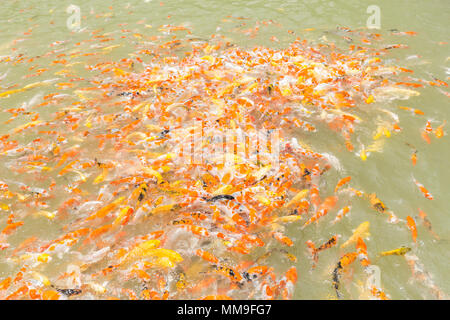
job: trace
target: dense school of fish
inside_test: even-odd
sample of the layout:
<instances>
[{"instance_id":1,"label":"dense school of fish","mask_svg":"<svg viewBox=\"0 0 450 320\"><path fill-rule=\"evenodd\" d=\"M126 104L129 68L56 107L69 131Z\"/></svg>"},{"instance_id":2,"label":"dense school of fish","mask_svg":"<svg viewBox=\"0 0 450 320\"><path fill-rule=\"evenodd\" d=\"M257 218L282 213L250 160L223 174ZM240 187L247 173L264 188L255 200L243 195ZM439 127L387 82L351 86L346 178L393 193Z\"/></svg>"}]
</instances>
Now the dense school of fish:
<instances>
[{"instance_id":1,"label":"dense school of fish","mask_svg":"<svg viewBox=\"0 0 450 320\"><path fill-rule=\"evenodd\" d=\"M315 150L300 139L302 133L313 134L320 130L331 130L339 137L343 148L365 162L373 152L381 152L389 137L402 131L397 113L376 103L419 95L415 88L425 86L448 87L444 81L415 79L411 70L385 63L383 57L404 44L384 45L379 34L340 28L334 32L349 45L343 50L328 40L313 44L299 38L285 48L277 49L265 47L241 48L218 34L207 40L191 37L188 26L160 26L161 36L150 37L127 30L120 31L138 42L134 53L116 62L104 57L122 45L111 45L112 35L97 30L85 32L90 38L67 47L63 41L50 44L48 52L39 57L27 56L19 51L0 57L0 65L7 70L26 65L31 72L24 82L52 73L47 79L23 85L7 84L7 73L1 77L0 100L3 110L11 116L5 123L10 129L0 137L0 161L8 172L0 176L0 254L10 267L10 273L0 277L0 299L292 299L298 278L310 275L297 273L296 261L309 261L312 271L320 262L321 253L326 250L338 250L341 256L330 273L323 276L335 298L349 298L345 280L357 263L370 274L371 260L393 255L402 256L411 268L411 277L428 288L435 298L446 298L414 253L418 235L416 225L422 224L439 240L425 212L419 209L405 220L398 217L373 193L354 188L350 175L332 183L327 176L328 171L340 172L340 163L332 154ZM386 223L402 225L405 233L410 233L412 242L385 252L369 252L366 243L372 239L368 220L355 227L353 235L323 234L329 240L305 239L302 232L308 228L349 223L353 199L362 199ZM425 122L419 133L427 143L445 136L445 123ZM373 140L364 145L358 137L359 127L371 121L374 126ZM245 138L228 150L222 138L230 132L241 132ZM374 299L390 299L389 293L374 283L365 296ZM19 94L29 99L19 107L5 108L3 102ZM270 134L276 131L278 140L265 146L258 139L258 132ZM408 183L415 184L426 199L433 200L432 194L414 176ZM286 260L289 266L283 269L270 263L272 257ZM42 59L52 59L51 66L62 68L56 72L39 64ZM36 90L43 86L54 86L54 92L43 96ZM27 228L37 223L43 227L39 235ZM30 236L18 242L13 236L21 231ZM204 134L199 146L194 145L196 131ZM417 149L412 145L412 166L417 162ZM418 116L424 116L422 111L400 106ZM49 224L57 226L59 233L44 230ZM331 183L335 192L328 194L322 190ZM279 162L274 164L272 156L276 147ZM245 31L249 34L258 31L256 27ZM14 125L16 119L22 119L21 125Z\"/></svg>"}]
</instances>

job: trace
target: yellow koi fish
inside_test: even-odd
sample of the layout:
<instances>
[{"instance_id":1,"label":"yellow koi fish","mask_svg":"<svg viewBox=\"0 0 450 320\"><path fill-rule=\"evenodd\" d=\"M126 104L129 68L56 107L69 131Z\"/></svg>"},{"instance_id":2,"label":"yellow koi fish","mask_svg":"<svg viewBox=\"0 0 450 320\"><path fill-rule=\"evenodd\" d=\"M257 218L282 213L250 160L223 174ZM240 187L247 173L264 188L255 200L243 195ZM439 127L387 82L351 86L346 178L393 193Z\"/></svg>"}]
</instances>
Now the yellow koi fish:
<instances>
[{"instance_id":1,"label":"yellow koi fish","mask_svg":"<svg viewBox=\"0 0 450 320\"><path fill-rule=\"evenodd\" d=\"M152 239L144 242L136 246L125 255L122 259L120 263L121 264L125 264L132 261L133 260L140 257L141 258L145 257L156 248L160 245L160 240L156 239Z\"/></svg>"},{"instance_id":2,"label":"yellow koi fish","mask_svg":"<svg viewBox=\"0 0 450 320\"><path fill-rule=\"evenodd\" d=\"M297 204L304 198L308 195L309 191L309 189L303 189L288 202L285 206L287 208L288 208Z\"/></svg>"},{"instance_id":3,"label":"yellow koi fish","mask_svg":"<svg viewBox=\"0 0 450 320\"><path fill-rule=\"evenodd\" d=\"M410 251L411 249L411 248L403 246L401 247L393 250L381 252L380 254L381 256L398 255L403 255Z\"/></svg>"},{"instance_id":4,"label":"yellow koi fish","mask_svg":"<svg viewBox=\"0 0 450 320\"><path fill-rule=\"evenodd\" d=\"M341 245L341 248L344 248L353 243L356 243L358 238L362 238L363 239L369 237L370 235L369 231L370 223L371 222L368 221L361 223L356 229L353 234L345 243Z\"/></svg>"}]
</instances>

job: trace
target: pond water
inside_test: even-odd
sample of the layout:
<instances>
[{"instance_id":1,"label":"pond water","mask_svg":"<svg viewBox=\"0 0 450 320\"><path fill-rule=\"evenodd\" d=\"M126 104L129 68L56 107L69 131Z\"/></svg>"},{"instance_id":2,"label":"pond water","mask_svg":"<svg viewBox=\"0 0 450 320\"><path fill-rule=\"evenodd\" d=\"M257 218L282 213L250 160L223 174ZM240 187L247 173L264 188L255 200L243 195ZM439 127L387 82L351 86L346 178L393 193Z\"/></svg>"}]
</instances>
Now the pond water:
<instances>
[{"instance_id":1,"label":"pond water","mask_svg":"<svg viewBox=\"0 0 450 320\"><path fill-rule=\"evenodd\" d=\"M239 285L230 291L224 290L223 275L208 272L192 251L174 244L177 240L223 255L221 263L236 266L243 262L273 251L264 261L280 277L293 265L298 277L290 299L334 299L333 272L341 256L351 250L339 248L362 222L370 221L370 235L364 239L378 287L392 299L425 299L448 298L450 287L448 268L450 260L450 172L448 168L450 151L447 120L450 116L448 80L449 74L449 33L450 3L444 0L422 1L260 1L143 1L37 1L3 0L0 6L0 136L4 137L0 154L0 182L7 184L0 199L0 230L6 228L11 214L24 224L0 239L4 246L0 252L0 280L15 276L25 264L24 279L32 279L25 286L44 292L35 272L44 275L58 288L83 287L83 293L69 298L131 298L132 294L120 291L121 284L142 299L143 286L163 297L157 279L163 279L170 298L199 298L210 295L228 295L234 298L268 298ZM340 201L319 224L301 228L313 212L298 222L284 224L283 233L294 242L293 247L271 244L244 254L216 249L224 243L176 231L160 246L179 252L185 261L181 266L173 266L173 259L158 261L164 271L146 268L151 281L125 272L125 266L118 267L117 276L103 275L90 277L122 254L120 248L130 248L137 243L136 237L167 228L168 222L180 217L177 210L169 209L170 219L156 217L150 226L136 218L130 226L107 232L90 242L64 247L59 254L38 249L80 227L99 228L102 224L84 224L79 221L122 196L119 191L113 196L107 186L113 181L133 173L133 159L118 150L124 145L107 142L100 148L98 135L114 134L135 119L119 118L127 96L118 96L125 86L137 92L127 72L142 73L146 67L138 61L151 65L153 51L158 45L180 39L180 47L174 42L159 51L159 67L164 68L164 55L185 57L190 45L215 44L220 39L231 47L252 51L254 47L284 50L298 38L328 57L335 48L344 52L352 45L379 49L402 43L405 47L389 49L379 56L387 67L385 77L395 83L404 82L405 92L370 89L376 101L358 100L355 107L325 114L314 108L312 119L302 111L295 116L316 126L315 132L289 126L281 127L287 138L294 138L315 152L329 155L334 167L321 175L319 188L322 200L333 195L337 181L349 175L352 180L341 189L350 186L367 194L374 194L400 219L400 223L388 223L386 214L373 209L366 197L348 196L347 190L339 195ZM341 291L345 299L373 298L366 289L369 272L356 261L341 274ZM358 117L351 140L354 150L347 150L341 131L327 129L326 117L346 112ZM338 245L320 252L317 266L313 269L306 241L311 240L317 247L335 235L340 235ZM218 282L196 295L177 287L182 272L188 285L211 276ZM164 119L154 118L129 129L128 134L139 131L148 139L156 130L153 126L164 128ZM147 196L149 211L171 202L152 188ZM173 183L185 175L176 166L160 162L171 167L171 171L156 170ZM88 156L101 162L111 161L113 167L92 169L80 166L88 161ZM379 256L380 252L396 249L402 246L412 248L405 256ZM154 158L168 151L158 144L140 156ZM406 225L407 215L415 219L418 240L414 241ZM351 204L350 213L336 224L331 224L339 209ZM1 293L2 300L23 286L19 280ZM203 47L212 62L223 51ZM72 169L81 173L61 174L63 167L76 160ZM51 261L29 262L43 252L48 253ZM425 186L434 199L427 199L414 180ZM60 208L68 199L76 199L76 204L65 211ZM98 262L86 262L103 249L108 248ZM289 199L303 188L301 184L293 184ZM70 270L80 272L79 278L61 277ZM430 231L418 213L425 212L432 227ZM130 108L146 108L138 96ZM428 144L423 135L428 120L431 127ZM280 254L284 249L297 257L295 262ZM81 156L60 157L70 150L79 151ZM156 80L149 87L150 92L161 90ZM106 288L106 292L85 283L96 283ZM42 134L42 130L55 130L63 134ZM222 79L220 74L211 74L211 82ZM44 190L51 196L39 198L36 194ZM248 76L260 77L265 71L258 70ZM374 22L379 22L379 29L367 29ZM391 72L394 67L404 68L404 73ZM234 68L230 73L233 81L238 81ZM112 211L122 212L125 202ZM115 119L98 118L115 113ZM182 107L176 117L186 117ZM40 121L52 121L52 125L43 126ZM442 128L443 137L438 138L438 128ZM183 65L167 61L174 68ZM370 18L379 12L379 21ZM411 158L414 154L417 158L415 166ZM147 173L153 180L158 175ZM189 187L195 187L195 177ZM112 83L116 86L99 88ZM84 135L90 129L94 134Z\"/></svg>"}]
</instances>

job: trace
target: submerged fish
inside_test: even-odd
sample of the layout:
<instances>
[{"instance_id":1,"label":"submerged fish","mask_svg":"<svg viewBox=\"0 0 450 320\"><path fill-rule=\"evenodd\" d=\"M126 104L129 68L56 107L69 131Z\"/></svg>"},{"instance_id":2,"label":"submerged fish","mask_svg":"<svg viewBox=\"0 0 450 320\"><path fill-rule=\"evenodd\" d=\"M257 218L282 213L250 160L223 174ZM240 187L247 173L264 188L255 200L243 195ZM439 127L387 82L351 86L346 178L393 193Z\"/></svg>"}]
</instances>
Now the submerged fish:
<instances>
[{"instance_id":1,"label":"submerged fish","mask_svg":"<svg viewBox=\"0 0 450 320\"><path fill-rule=\"evenodd\" d=\"M120 24L119 33L92 29L80 30L76 39L51 43L41 56L28 56L25 50L12 50L12 55L0 58L10 73L30 71L23 79L57 74L61 79L49 79L25 85L12 83L8 73L2 75L0 99L15 95L15 103L5 110L5 129L0 138L0 163L5 174L0 182L1 212L0 248L9 267L0 283L0 298L15 299L292 299L298 282L296 263L302 256L296 222L305 218L302 229L308 227L323 242L318 247L311 241L306 242L315 267L320 253L337 246L339 235L327 231L351 220L346 219L354 200L368 199L375 211L395 217L377 196L348 186L351 180L338 152L354 152L356 140L362 147L358 156L365 162L372 152L382 152L390 136L400 131L400 117L384 105L386 100L408 98L420 93L404 87L446 86L443 81L433 80L433 84L413 79L398 79L392 75L410 70L390 65L387 52L402 45L359 47L357 41L368 44L381 40L381 35L339 27L336 33L346 43L343 49L330 42L331 33L319 44L298 39L285 46L282 37L271 39L280 42L280 48L241 47L218 34L206 40L193 37L189 26L167 24L154 29L159 33L148 35ZM370 266L368 247L364 241L370 234L367 221L360 224L341 248L355 244L355 252L343 254L333 269L332 280L337 296L342 297L340 283L344 270L358 258L366 273ZM255 36L260 26L279 25L272 21L259 21L253 26L235 29L245 36ZM431 120L424 130L428 136L444 137L445 122L435 127ZM35 233L34 222L57 227L51 232ZM315 138L329 133L338 139L319 144ZM388 297L379 287L369 288L373 297ZM92 14L97 20L113 16L113 7L107 14ZM327 219L338 204L340 209L331 223ZM424 115L420 110L404 107L414 115ZM26 239L16 245L16 232ZM27 94L46 85L45 92ZM407 219L415 240L415 226ZM147 28L151 27L141 19L137 24ZM419 213L426 226L430 225L424 214ZM366 138L373 139L365 146L360 143ZM384 254L404 254L401 249ZM229 21L243 20L229 16ZM374 120L377 126L370 134ZM132 4L126 6L131 15Z\"/></svg>"},{"instance_id":2,"label":"submerged fish","mask_svg":"<svg viewBox=\"0 0 450 320\"><path fill-rule=\"evenodd\" d=\"M369 231L370 223L369 221L364 221L366 222L361 223L354 231L351 237L345 242L341 245L341 248L344 248L351 244L356 243L358 238L364 238L362 239L369 237L370 235Z\"/></svg>"}]
</instances>

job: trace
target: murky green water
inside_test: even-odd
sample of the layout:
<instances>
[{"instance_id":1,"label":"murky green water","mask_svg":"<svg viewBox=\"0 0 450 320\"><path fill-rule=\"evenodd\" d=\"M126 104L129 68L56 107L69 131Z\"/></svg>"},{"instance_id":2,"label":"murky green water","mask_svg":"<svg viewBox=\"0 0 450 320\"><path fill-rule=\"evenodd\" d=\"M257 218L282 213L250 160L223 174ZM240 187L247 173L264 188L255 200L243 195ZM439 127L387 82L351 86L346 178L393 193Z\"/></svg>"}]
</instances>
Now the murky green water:
<instances>
[{"instance_id":1,"label":"murky green water","mask_svg":"<svg viewBox=\"0 0 450 320\"><path fill-rule=\"evenodd\" d=\"M413 77L431 80L433 76L444 81L449 77L450 45L442 42L449 41L450 2L444 0L422 1L263 1L111 1L106 4L102 1L21 1L3 0L0 5L0 58L18 52L30 57L43 55L55 49L67 54L78 51L76 43L91 38L90 31L98 30L114 39L108 42L111 46L124 43L121 34L125 28L136 34L136 42L141 40L141 35L149 36L161 34L159 27L166 24L191 26L193 38L208 39L212 34L221 33L231 42L246 47L257 45L281 48L298 37L318 43L331 39L337 26L364 29L370 14L366 12L368 5L379 5L381 16L381 31L385 44L406 43L410 48L395 51L389 57L394 64L414 70ZM398 225L389 225L362 201L354 201L351 216L346 223L328 232L325 227L306 229L304 233L294 226L286 233L299 242L297 256L306 256L305 241L312 238L319 243L326 241L333 231L347 237L363 221L371 221L371 237L367 244L374 264L380 267L382 286L393 299L429 299L434 297L427 288L410 280L411 273L404 259L398 257L376 258L375 253L405 245L411 246L426 270L443 293L450 294L450 278L448 273L450 242L450 171L448 167L450 155L449 135L428 144L421 138L420 131L430 119L434 128L450 117L449 99L439 90L448 91L448 87L429 87L416 89L421 95L405 101L391 101L384 106L397 114L403 131L387 139L383 153L372 153L366 161L342 148L342 141L328 131L314 135L300 134L299 138L312 145L320 152L332 153L340 160L343 170L341 177L351 175L353 187L375 193L402 220L409 215L415 217L419 208L426 212L435 232L440 235L441 240L435 240L422 224L418 223L418 246L412 244L410 234ZM339 256L338 250L322 253L318 268L311 273L309 260L299 259L297 266L299 276L294 299L325 299L330 297L331 282L322 280L325 274L330 274ZM50 68L48 72L36 78L24 78L35 63L31 61L13 67L0 63L0 76L5 75L0 84L0 93L13 84L22 87L27 84L57 77L51 73L62 69L53 63L53 56L36 62L40 68ZM35 103L39 103L45 95L55 91L53 84L33 91L0 100L0 110L19 107L37 95ZM58 233L58 225L36 219L25 225L10 242L17 243L33 234ZM81 32L70 32L66 23L70 15L66 10L71 3L81 9ZM14 128L30 120L20 118L8 124L2 124L10 117L10 113L0 112L0 135L8 133ZM108 51L101 59L119 60L134 51L126 45ZM412 181L413 176L427 187L436 200L430 201L424 198ZM367 122L366 129L358 133L363 144L370 143L375 124ZM421 109L425 116L415 116L407 111L393 108L398 105ZM18 179L0 163L0 180ZM267 25L261 25L255 36L248 36L245 31L254 28L256 21L270 21ZM0 279L12 272L8 263L0 260ZM417 165L413 167L410 159L411 151L406 142L417 147ZM397 36L390 33L391 29L417 32L417 36ZM332 192L339 177L330 175L330 184L325 192ZM94 57L81 57L72 61L99 61ZM78 76L88 76L89 72L81 67L76 71ZM22 182L32 185L33 177L25 176ZM56 41L66 42L54 47L48 46ZM280 42L271 41L274 35ZM356 283L352 290L358 291ZM243 18L238 20L229 16Z\"/></svg>"}]
</instances>

